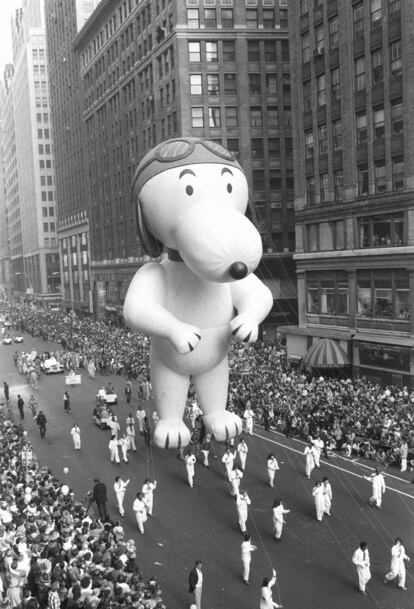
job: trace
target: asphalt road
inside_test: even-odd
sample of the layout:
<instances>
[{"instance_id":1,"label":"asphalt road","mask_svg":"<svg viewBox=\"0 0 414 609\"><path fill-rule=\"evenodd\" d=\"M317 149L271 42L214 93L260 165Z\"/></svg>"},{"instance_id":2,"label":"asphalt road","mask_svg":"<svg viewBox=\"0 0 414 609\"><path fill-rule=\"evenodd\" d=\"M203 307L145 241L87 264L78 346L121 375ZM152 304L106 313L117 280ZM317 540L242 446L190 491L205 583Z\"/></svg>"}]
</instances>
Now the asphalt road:
<instances>
[{"instance_id":1,"label":"asphalt road","mask_svg":"<svg viewBox=\"0 0 414 609\"><path fill-rule=\"evenodd\" d=\"M114 376L90 378L82 373L82 386L70 388L72 415L63 411L64 376L60 375L42 377L35 394L48 419L46 439L41 440L30 410L26 410L24 425L41 463L49 466L57 476L70 485L81 500L97 475L106 483L110 499L108 507L113 518L118 519L113 490L114 477L119 474L130 481L124 504L126 513L123 523L127 537L136 539L139 561L145 577L157 576L169 609L187 608L192 600L187 590L188 573L197 558L202 559L204 568L203 609L253 609L259 606L260 588L263 577L271 575L272 566L278 570L278 581L273 590L274 600L291 609L357 609L361 608L396 609L412 609L414 596L414 485L409 484L412 474L399 479L397 470L387 470L383 511L378 511L367 505L372 485L362 477L370 473L366 466L336 457L322 463L314 478L328 475L333 489L333 517L317 523L311 492L314 483L304 476L303 444L256 428L254 438L248 438L249 453L242 487L248 490L252 503L249 515L248 528L258 549L253 554L250 587L244 586L241 576L240 544L242 540L236 524L237 517L235 504L224 479L221 458L223 447L216 444L212 452L210 470L197 463L194 489L188 488L184 463L176 459L176 452L145 447L142 437L137 437L137 451L127 464L116 465L109 462L109 432L100 430L92 421L96 391L110 380L117 389L120 399L116 411L123 430L128 413L136 410L136 387L129 408L123 398L126 377ZM16 395L21 392L27 403L30 391L13 365L14 350L51 350L51 345L24 335L25 344L0 347L0 386L5 379L11 387L12 409L18 421ZM147 474L158 481L154 504L154 517L146 523L144 537L138 532L132 510L132 503ZM391 544L396 536L402 536L407 554L413 558L407 566L407 593L398 589L395 581L385 586L382 579L389 568ZM350 558L362 538L368 542L371 556L372 579L368 586L368 597L358 595L356 573ZM282 542L278 544L272 538L271 508L275 497L281 497L285 507L291 510L286 519ZM281 468L276 477L276 490L267 486L266 459L269 452L275 452ZM69 431L76 420L82 430L82 451L74 451ZM70 468L67 476L62 472L65 467Z\"/></svg>"}]
</instances>

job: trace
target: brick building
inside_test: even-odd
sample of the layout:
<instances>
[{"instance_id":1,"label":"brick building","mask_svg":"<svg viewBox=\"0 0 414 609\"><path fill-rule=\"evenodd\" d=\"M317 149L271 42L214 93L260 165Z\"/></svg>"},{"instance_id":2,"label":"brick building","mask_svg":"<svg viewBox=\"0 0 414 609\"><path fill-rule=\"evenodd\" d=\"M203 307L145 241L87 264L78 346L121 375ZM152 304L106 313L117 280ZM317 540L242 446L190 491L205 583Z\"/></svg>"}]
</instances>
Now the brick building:
<instances>
[{"instance_id":1,"label":"brick building","mask_svg":"<svg viewBox=\"0 0 414 609\"><path fill-rule=\"evenodd\" d=\"M414 3L397 0L354 0L347 2L336 0L290 0L289 7L292 71L292 106L294 130L295 174L296 251L299 309L299 325L285 328L290 360L304 358L309 348L321 338L333 338L344 348L355 374L364 375L376 382L410 385L414 377L414 119Z\"/></svg>"},{"instance_id":2,"label":"brick building","mask_svg":"<svg viewBox=\"0 0 414 609\"><path fill-rule=\"evenodd\" d=\"M275 299L285 298L294 311L296 292L292 258L294 247L293 172L289 49L287 23L287 1L262 0L252 3L227 0L173 1L161 0L102 0L75 40L75 49L79 55L84 98L83 117L86 125L87 139L86 157L90 179L90 212L91 260L95 302L99 312L120 310L131 277L143 260L143 252L138 240L130 194L133 173L142 156L157 142L179 135L202 136L219 142L236 153L250 180L266 256L259 271L272 290ZM275 305L275 317L287 307Z\"/></svg>"}]
</instances>

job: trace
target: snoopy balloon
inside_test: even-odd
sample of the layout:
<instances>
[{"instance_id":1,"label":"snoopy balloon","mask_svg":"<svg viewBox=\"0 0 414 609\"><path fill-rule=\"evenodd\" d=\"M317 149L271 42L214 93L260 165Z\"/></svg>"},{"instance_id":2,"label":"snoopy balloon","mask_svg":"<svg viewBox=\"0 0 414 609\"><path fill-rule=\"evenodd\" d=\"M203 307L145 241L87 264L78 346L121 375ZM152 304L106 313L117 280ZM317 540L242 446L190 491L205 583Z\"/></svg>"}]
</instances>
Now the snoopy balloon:
<instances>
[{"instance_id":1,"label":"snoopy balloon","mask_svg":"<svg viewBox=\"0 0 414 609\"><path fill-rule=\"evenodd\" d=\"M124 318L131 328L149 335L151 339L150 363L154 402L159 418L153 438L159 447L172 448L186 446L191 438L183 419L190 380L194 385L206 428L220 442L239 434L243 424L238 416L226 410L229 371L227 354L232 340L248 343L257 341L259 325L270 311L273 302L271 292L253 273L261 259L262 249L260 234L245 215L248 204L248 185L244 172L232 153L216 143L197 138L183 137L160 143L143 158L135 173L133 192L137 207L139 232L144 246L151 257L158 257L163 250L168 256L161 262L149 262L138 270L131 282L124 302Z\"/></svg>"}]
</instances>

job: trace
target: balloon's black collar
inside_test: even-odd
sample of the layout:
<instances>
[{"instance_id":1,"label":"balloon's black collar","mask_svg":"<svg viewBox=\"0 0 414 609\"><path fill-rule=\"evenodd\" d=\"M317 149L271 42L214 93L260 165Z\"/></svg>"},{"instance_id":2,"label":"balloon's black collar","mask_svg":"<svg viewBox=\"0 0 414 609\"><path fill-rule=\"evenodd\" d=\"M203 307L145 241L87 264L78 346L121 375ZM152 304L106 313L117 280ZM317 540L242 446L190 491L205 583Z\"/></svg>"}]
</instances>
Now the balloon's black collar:
<instances>
[{"instance_id":1,"label":"balloon's black collar","mask_svg":"<svg viewBox=\"0 0 414 609\"><path fill-rule=\"evenodd\" d=\"M179 262L183 262L183 260L178 251L170 248L166 248L166 252L169 260Z\"/></svg>"}]
</instances>

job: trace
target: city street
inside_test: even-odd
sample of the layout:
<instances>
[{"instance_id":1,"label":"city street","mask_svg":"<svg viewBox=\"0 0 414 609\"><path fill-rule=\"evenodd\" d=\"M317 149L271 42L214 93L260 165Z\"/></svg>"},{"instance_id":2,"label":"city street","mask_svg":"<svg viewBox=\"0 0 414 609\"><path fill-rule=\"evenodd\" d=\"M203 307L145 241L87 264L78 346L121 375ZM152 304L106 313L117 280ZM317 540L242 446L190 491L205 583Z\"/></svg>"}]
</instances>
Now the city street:
<instances>
[{"instance_id":1,"label":"city street","mask_svg":"<svg viewBox=\"0 0 414 609\"><path fill-rule=\"evenodd\" d=\"M225 480L221 460L224 447L216 445L212 449L210 470L197 463L194 489L187 486L185 465L176 458L176 452L145 447L142 436L137 436L137 453L132 455L129 464L116 465L109 462L109 431L102 431L93 423L92 416L97 390L111 381L118 393L118 406L113 407L124 432L127 413L136 411L136 383L130 407L124 400L125 376L98 376L93 380L82 372L82 385L66 388L63 375L42 376L37 390L33 391L48 420L46 438L41 439L29 408L25 410L24 426L41 463L49 466L57 477L71 486L80 500L93 485L93 478L98 475L108 488L110 514L115 521L118 517L112 485L117 474L130 481L124 504L126 513L123 523L127 539L133 537L137 544L139 562L145 577L157 576L168 609L188 608L192 597L188 593L188 573L197 558L204 562L203 609L252 609L259 606L261 579L271 575L272 567L277 569L278 581L273 590L273 600L290 609L314 609L318 607L341 609L374 607L384 609L407 609L412 606L414 582L414 486L410 482L414 474L398 477L398 469L387 470L383 510L378 511L368 505L372 485L362 477L371 473L371 469L336 456L327 461L322 458L321 469L313 472L313 480L328 476L333 490L333 516L318 523L311 494L313 482L304 476L304 444L257 428L254 437L247 440L249 448L246 472L240 487L247 490L251 499L248 527L257 550L252 556L250 587L243 586L240 553L241 536L238 529L236 506ZM54 346L24 334L23 345L0 346L0 382L7 381L11 389L11 405L15 420L19 420L15 397L21 392L27 404L30 392L23 376L19 375L13 363L14 350L53 350ZM144 537L138 532L131 504L147 475L159 482L154 499L154 517L146 522ZM396 536L402 537L407 553L413 560L407 564L407 592L398 589L395 580L386 585L382 581L390 565L390 548ZM361 540L366 540L370 551L372 576L366 598L358 594L356 572L350 558ZM276 544L272 536L272 504L276 497L280 497L288 510L282 543ZM266 458L273 451L279 460L280 471L276 473L276 490L267 486ZM75 421L79 424L82 434L82 450L74 452L70 430ZM63 392L69 390L72 414L64 413ZM62 470L69 467L67 476Z\"/></svg>"}]
</instances>

